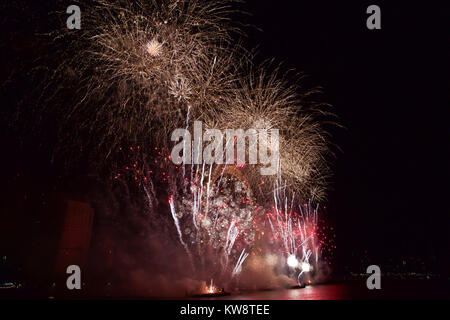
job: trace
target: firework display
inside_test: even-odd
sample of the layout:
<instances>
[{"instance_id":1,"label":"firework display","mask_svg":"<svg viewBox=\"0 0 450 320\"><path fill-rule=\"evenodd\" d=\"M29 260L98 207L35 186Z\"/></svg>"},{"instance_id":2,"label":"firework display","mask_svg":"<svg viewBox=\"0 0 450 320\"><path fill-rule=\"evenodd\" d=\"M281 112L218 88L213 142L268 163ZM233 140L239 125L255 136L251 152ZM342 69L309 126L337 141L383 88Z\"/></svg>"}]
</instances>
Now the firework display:
<instances>
[{"instance_id":1,"label":"firework display","mask_svg":"<svg viewBox=\"0 0 450 320\"><path fill-rule=\"evenodd\" d=\"M114 300L111 306L100 305L100 312L118 313L119 300L146 300L137 304L123 303L128 317L140 306L148 317L175 319L195 316L212 318L264 316L278 318L317 316L317 306L308 307L308 300L448 300L450 273L447 202L446 161L439 153L447 143L447 102L446 48L445 5L399 5L391 1L375 4L332 1L212 0L17 0L0 2L0 138L2 150L0 196L0 300ZM344 302L346 315L351 314L352 305Z\"/></svg>"},{"instance_id":2,"label":"firework display","mask_svg":"<svg viewBox=\"0 0 450 320\"><path fill-rule=\"evenodd\" d=\"M206 110L219 109L222 101L232 89L232 83L236 81L234 70L239 62L235 56L235 50L229 45L231 28L227 27L227 13L229 9L227 2L169 1L94 1L94 5L83 17L83 27L75 37L67 30L52 31L48 36L54 47L60 49L55 52L58 57L51 55L43 59L54 64L53 60L62 61L46 75L42 85L37 88L36 111L53 113L63 129L58 131L59 135L55 153L62 153L65 159L78 154L67 155L72 146L74 150L86 150L89 146L98 157L99 162L109 157L121 143L147 142L144 146L153 144L165 146L169 141L171 131L183 124L188 113L192 119L200 117ZM67 89L73 90L68 102ZM63 99L64 111L60 108Z\"/></svg>"},{"instance_id":3,"label":"firework display","mask_svg":"<svg viewBox=\"0 0 450 320\"><path fill-rule=\"evenodd\" d=\"M98 1L83 17L83 27L76 37L64 30L49 34L60 56L60 62L45 78L33 107L38 115L49 114L56 120L57 136L53 156L62 161L75 162L82 157L88 158L94 171L107 183L127 190L127 199L134 198L139 210L146 212L148 223L177 235L171 239L182 248L191 277L203 281L213 278L218 287L239 288L241 275L247 266L261 260L260 266L269 269L275 274L284 274L299 284L320 268L321 242L318 231L319 202L325 201L327 181L330 173L327 162L329 144L324 126L331 116L325 104L309 102L308 98L317 90L301 93L301 86L271 64L253 65L252 55L236 44L233 37L242 31L231 22L231 4L227 1L126 1ZM170 139L173 129L184 128L193 134L191 124L201 120L207 129L279 130L279 161L274 175L261 175L261 164L174 164L169 153L174 144ZM41 117L34 122L34 127L43 127ZM67 100L67 87L75 91ZM273 153L269 145L259 145ZM212 282L205 291L214 288ZM222 147L226 149L229 139Z\"/></svg>"}]
</instances>

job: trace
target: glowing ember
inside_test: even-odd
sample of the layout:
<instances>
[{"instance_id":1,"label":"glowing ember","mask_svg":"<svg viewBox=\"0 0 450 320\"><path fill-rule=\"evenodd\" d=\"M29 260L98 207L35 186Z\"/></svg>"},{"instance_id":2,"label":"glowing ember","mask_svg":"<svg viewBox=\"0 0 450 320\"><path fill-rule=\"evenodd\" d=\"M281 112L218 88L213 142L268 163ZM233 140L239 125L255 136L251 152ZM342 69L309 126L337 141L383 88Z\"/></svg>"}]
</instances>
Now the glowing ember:
<instances>
[{"instance_id":1,"label":"glowing ember","mask_svg":"<svg viewBox=\"0 0 450 320\"><path fill-rule=\"evenodd\" d=\"M209 286L207 286L206 290L208 294L212 294L216 292L217 292L217 288L213 285L213 281L212 278Z\"/></svg>"}]
</instances>

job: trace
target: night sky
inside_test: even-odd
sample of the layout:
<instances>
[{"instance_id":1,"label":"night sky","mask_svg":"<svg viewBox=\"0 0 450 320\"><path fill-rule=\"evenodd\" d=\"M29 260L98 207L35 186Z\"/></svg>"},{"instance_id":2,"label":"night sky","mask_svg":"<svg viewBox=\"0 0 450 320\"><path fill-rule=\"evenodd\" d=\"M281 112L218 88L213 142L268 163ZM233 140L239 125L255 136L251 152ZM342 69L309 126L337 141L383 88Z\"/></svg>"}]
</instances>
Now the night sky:
<instances>
[{"instance_id":1,"label":"night sky","mask_svg":"<svg viewBox=\"0 0 450 320\"><path fill-rule=\"evenodd\" d=\"M449 71L448 25L450 8L436 2L423 2L419 4L409 1L384 2L362 1L347 2L335 1L269 1L253 0L237 6L249 13L245 22L261 29L245 27L248 35L243 44L249 49L257 47L257 60L275 59L282 62L285 69L293 68L305 74L304 84L306 88L321 86L320 100L332 105L339 122L344 128L331 127L335 156L332 162L333 176L325 215L336 234L336 261L339 269L348 266L355 271L365 272L359 262L364 259L373 264L385 265L389 259L400 260L404 257L416 257L443 272L449 271L450 223L448 205L448 145ZM2 156L2 176L8 176L12 163L17 164L23 154L14 149L16 145L7 132L2 139L8 152ZM382 30L367 30L366 25L366 7L375 3L381 7ZM38 155L29 170L40 170L42 164ZM2 30L3 39L7 38L8 30ZM8 185L3 184L2 190L8 189Z\"/></svg>"}]
</instances>

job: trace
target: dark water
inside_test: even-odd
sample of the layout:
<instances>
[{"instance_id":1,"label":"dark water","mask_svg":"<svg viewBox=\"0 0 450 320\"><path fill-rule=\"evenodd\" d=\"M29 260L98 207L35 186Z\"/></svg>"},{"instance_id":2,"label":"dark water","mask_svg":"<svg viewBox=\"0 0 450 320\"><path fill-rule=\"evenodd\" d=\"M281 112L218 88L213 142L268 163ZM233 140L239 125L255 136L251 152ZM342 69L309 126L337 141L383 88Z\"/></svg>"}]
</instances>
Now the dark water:
<instances>
[{"instance_id":1,"label":"dark water","mask_svg":"<svg viewBox=\"0 0 450 320\"><path fill-rule=\"evenodd\" d=\"M205 300L381 300L446 300L450 301L450 280L381 280L381 289L377 290L369 290L366 286L365 280L356 280L347 282L311 285L304 288L271 290L246 292L219 297L209 298L193 298L179 297L174 299ZM20 290L16 291L4 290L0 290L0 300L47 299L52 295L48 292L36 292L28 290ZM69 299L98 300L109 299L118 300L125 299L152 300L156 298L137 296L131 296L99 295L84 291L82 292L75 292L73 296L56 296L55 299ZM171 298L162 298L166 300Z\"/></svg>"},{"instance_id":2,"label":"dark water","mask_svg":"<svg viewBox=\"0 0 450 320\"><path fill-rule=\"evenodd\" d=\"M214 298L215 299L240 300L242 299L257 300L369 300L386 299L390 300L395 299L401 300L410 299L429 299L450 300L450 281L418 280L392 280L381 282L381 290L371 290L367 289L365 281L355 281L343 283L315 285L297 289L289 289L253 292Z\"/></svg>"}]
</instances>

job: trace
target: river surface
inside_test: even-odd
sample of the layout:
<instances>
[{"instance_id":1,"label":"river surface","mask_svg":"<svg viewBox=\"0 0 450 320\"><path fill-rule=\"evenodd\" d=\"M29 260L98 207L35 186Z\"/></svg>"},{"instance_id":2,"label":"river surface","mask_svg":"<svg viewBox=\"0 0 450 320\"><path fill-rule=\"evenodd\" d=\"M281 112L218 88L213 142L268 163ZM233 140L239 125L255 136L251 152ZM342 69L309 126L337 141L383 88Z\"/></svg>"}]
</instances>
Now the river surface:
<instances>
[{"instance_id":1,"label":"river surface","mask_svg":"<svg viewBox=\"0 0 450 320\"><path fill-rule=\"evenodd\" d=\"M218 297L197 298L177 297L154 298L141 296L93 294L87 291L75 292L71 295L63 296L54 296L54 294L45 291L15 290L0 290L0 300L31 299L81 299L85 300L108 299L118 300L123 299L128 300L132 299L144 300L148 299L179 300L279 300L387 300L450 300L450 280L385 280L381 279L381 289L368 290L365 280L356 280L345 282L310 285L304 288L255 291L235 293L226 296Z\"/></svg>"},{"instance_id":2,"label":"river surface","mask_svg":"<svg viewBox=\"0 0 450 320\"><path fill-rule=\"evenodd\" d=\"M450 300L450 281L414 280L389 280L381 283L381 289L368 290L365 281L354 281L342 283L332 284L311 285L304 288L262 291L257 291L213 298L211 299L240 300L339 300L350 300L397 299L401 300L410 299L439 299Z\"/></svg>"}]
</instances>

